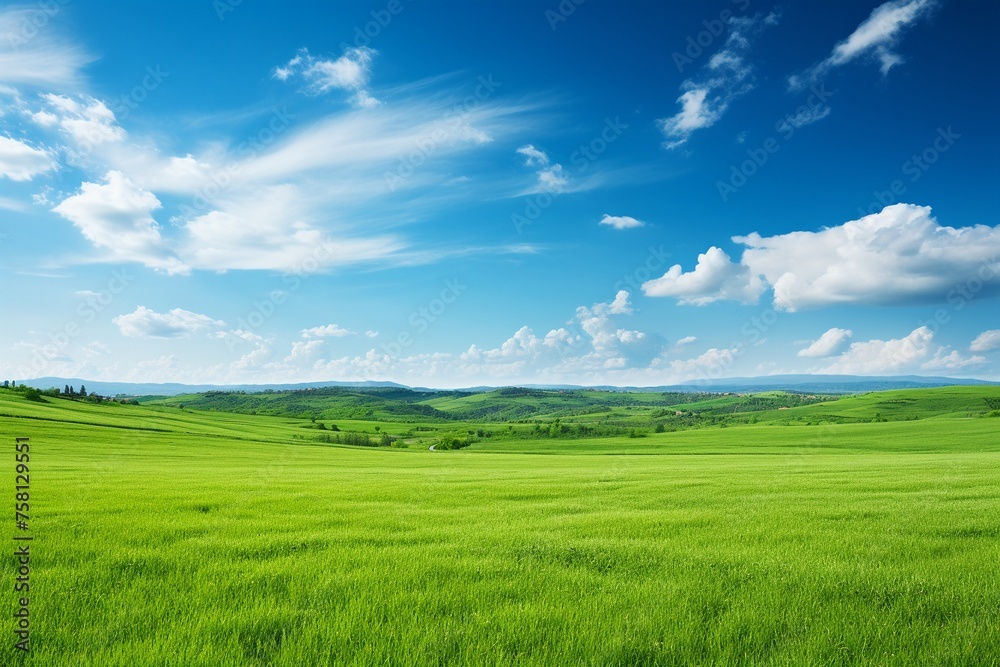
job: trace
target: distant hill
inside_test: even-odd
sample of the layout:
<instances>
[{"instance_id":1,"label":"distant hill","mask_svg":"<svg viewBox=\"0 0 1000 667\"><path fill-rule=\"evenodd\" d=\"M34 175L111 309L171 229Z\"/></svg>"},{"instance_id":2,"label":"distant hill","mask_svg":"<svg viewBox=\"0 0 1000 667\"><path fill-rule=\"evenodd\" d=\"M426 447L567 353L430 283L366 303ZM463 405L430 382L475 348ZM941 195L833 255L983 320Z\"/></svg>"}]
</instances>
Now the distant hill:
<instances>
[{"instance_id":1,"label":"distant hill","mask_svg":"<svg viewBox=\"0 0 1000 667\"><path fill-rule=\"evenodd\" d=\"M85 385L88 391L107 396L125 395L132 396L144 396L151 395L168 396L216 391L244 391L248 392L277 391L288 391L312 388L341 387L368 387L373 388L382 387L405 388L406 386L391 382L368 381L362 382L342 382L334 381L285 384L258 384L224 385L205 384L191 385L179 383L138 383L94 381L78 378L43 377L17 382L41 389L55 387L62 388L68 384L78 390L81 384Z\"/></svg>"},{"instance_id":2,"label":"distant hill","mask_svg":"<svg viewBox=\"0 0 1000 667\"><path fill-rule=\"evenodd\" d=\"M572 391L582 389L590 389L606 391L699 393L704 392L733 392L788 391L808 393L853 393L927 387L997 385L1000 383L974 379L913 376L783 375L757 377L712 379L693 381L684 384L649 387L635 387L525 384L516 386L532 389ZM17 382L42 389L70 385L77 389L82 384L90 391L103 395L154 396L171 396L218 391L262 392L267 391L293 391L312 388L387 388L410 389L420 392L451 392L480 393L493 391L499 387L481 386L453 390L413 387L387 381L343 382L337 381L311 382L288 384L258 384L224 385L207 384L102 382L76 378L44 377Z\"/></svg>"}]
</instances>

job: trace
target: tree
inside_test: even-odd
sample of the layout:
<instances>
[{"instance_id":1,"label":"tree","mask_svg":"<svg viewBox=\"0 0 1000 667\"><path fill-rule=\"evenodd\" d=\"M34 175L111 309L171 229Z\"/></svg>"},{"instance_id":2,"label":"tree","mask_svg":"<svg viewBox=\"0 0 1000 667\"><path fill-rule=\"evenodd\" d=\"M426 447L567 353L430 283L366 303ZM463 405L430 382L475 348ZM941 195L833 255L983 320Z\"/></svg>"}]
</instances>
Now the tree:
<instances>
[{"instance_id":1,"label":"tree","mask_svg":"<svg viewBox=\"0 0 1000 667\"><path fill-rule=\"evenodd\" d=\"M72 389L67 383L64 388L63 393L67 395L71 395L72 393Z\"/></svg>"},{"instance_id":2,"label":"tree","mask_svg":"<svg viewBox=\"0 0 1000 667\"><path fill-rule=\"evenodd\" d=\"M87 392L85 387L82 383L79 391L80 395L84 396L85 397L87 396Z\"/></svg>"}]
</instances>

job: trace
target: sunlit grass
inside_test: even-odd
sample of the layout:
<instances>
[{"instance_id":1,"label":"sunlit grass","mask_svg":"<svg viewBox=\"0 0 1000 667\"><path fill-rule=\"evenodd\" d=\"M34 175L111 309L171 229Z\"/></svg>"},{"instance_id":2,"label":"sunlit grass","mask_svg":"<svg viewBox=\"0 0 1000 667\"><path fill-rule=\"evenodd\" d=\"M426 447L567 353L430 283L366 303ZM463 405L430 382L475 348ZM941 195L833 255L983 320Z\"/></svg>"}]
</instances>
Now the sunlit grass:
<instances>
[{"instance_id":1,"label":"sunlit grass","mask_svg":"<svg viewBox=\"0 0 1000 667\"><path fill-rule=\"evenodd\" d=\"M761 664L984 665L1000 663L1000 574L1000 420L956 419L830 426L759 426L670 433L632 440L488 443L558 455L467 450L452 452L308 446L295 438L309 425L296 420L121 406L88 406L62 401L36 405L0 392L0 414L31 416L0 418L0 438L32 437L32 657L34 665L589 664ZM10 592L14 561L8 556L2 587ZM0 663L20 664L8 641ZM139 423L159 430L101 427L103 419L116 426Z\"/></svg>"}]
</instances>

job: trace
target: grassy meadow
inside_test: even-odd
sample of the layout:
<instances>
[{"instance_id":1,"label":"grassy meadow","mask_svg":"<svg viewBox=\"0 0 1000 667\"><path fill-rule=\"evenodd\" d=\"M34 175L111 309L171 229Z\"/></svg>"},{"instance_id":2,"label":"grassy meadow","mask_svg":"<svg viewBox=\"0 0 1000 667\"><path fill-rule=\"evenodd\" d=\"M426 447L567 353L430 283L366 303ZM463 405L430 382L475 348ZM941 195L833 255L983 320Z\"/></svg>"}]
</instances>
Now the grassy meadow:
<instances>
[{"instance_id":1,"label":"grassy meadow","mask_svg":"<svg viewBox=\"0 0 1000 667\"><path fill-rule=\"evenodd\" d=\"M140 405L92 404L49 397L37 402L0 390L0 435L8 444L6 488L13 502L15 436L31 438L31 654L14 651L12 632L0 651L0 663L64 666L417 665L1000 665L1000 418L988 416L984 399L1000 399L1000 389L961 387L877 393L746 413L731 408L741 397L703 398L698 425L656 432L653 426L694 412L682 405L667 409L649 396L604 407L551 404L530 414L537 421L641 428L640 436L532 437L533 422L453 422L420 408L407 418L364 420L312 406L299 416L236 413L197 407L199 397L178 397ZM322 442L316 420L345 431L388 432L396 438L391 447L355 447ZM458 451L427 451L438 434L495 430ZM428 399L439 412L483 409L481 396ZM6 608L13 610L15 559L9 554L3 571Z\"/></svg>"}]
</instances>

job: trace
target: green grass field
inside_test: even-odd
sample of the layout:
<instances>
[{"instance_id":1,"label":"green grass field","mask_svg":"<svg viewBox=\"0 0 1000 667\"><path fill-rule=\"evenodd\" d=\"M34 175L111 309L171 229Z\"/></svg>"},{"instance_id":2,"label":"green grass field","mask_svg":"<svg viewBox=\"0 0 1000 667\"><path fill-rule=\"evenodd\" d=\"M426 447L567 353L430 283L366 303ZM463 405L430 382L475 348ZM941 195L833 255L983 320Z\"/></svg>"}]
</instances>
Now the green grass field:
<instances>
[{"instance_id":1,"label":"green grass field","mask_svg":"<svg viewBox=\"0 0 1000 667\"><path fill-rule=\"evenodd\" d=\"M0 663L62 666L305 665L1000 665L1000 419L984 416L983 398L1000 398L999 388L962 388L877 393L759 413L760 423L650 434L643 438L483 439L460 451L430 452L420 437L400 439L410 447L365 448L321 444L309 419L200 411L161 405L86 404L51 398L40 404L0 390L0 437L5 443L5 493L14 501L14 437L31 438L31 655L13 650L14 633L7 632ZM15 559L9 554L2 573L8 627L13 629ZM416 423L340 422L341 428L407 433ZM13 553L13 516L9 517L8 554Z\"/></svg>"}]
</instances>

